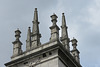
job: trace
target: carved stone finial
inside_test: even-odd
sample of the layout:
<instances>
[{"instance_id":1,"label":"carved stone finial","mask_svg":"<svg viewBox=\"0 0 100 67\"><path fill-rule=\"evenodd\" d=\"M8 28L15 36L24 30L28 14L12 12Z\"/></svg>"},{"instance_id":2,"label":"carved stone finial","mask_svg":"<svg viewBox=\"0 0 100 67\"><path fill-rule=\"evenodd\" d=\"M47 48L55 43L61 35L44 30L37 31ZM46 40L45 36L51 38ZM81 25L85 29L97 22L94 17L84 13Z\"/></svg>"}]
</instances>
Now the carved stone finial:
<instances>
[{"instance_id":1,"label":"carved stone finial","mask_svg":"<svg viewBox=\"0 0 100 67\"><path fill-rule=\"evenodd\" d=\"M20 36L21 32L18 28L15 32L15 34L16 40L20 40L18 39L22 36Z\"/></svg>"},{"instance_id":2,"label":"carved stone finial","mask_svg":"<svg viewBox=\"0 0 100 67\"><path fill-rule=\"evenodd\" d=\"M73 48L72 52L71 50L72 55L79 64L80 62L79 53L80 53L77 48L76 49L77 43L78 42L73 36L73 39L71 40Z\"/></svg>"},{"instance_id":3,"label":"carved stone finial","mask_svg":"<svg viewBox=\"0 0 100 67\"><path fill-rule=\"evenodd\" d=\"M56 14L53 14L51 17L52 20L51 20L53 24L50 28L51 30L51 34L50 41L59 40L59 30L60 30L58 26L56 24L58 16L57 18Z\"/></svg>"},{"instance_id":4,"label":"carved stone finial","mask_svg":"<svg viewBox=\"0 0 100 67\"><path fill-rule=\"evenodd\" d=\"M35 11L37 11L37 8L35 8Z\"/></svg>"},{"instance_id":5,"label":"carved stone finial","mask_svg":"<svg viewBox=\"0 0 100 67\"><path fill-rule=\"evenodd\" d=\"M22 36L20 36L21 32L18 28L15 32L15 35L16 39L13 43L12 41L13 45L13 56L11 58L15 57L21 54L22 52L21 46L22 44L20 40L18 39ZM17 47L16 48L16 46L17 46Z\"/></svg>"},{"instance_id":6,"label":"carved stone finial","mask_svg":"<svg viewBox=\"0 0 100 67\"><path fill-rule=\"evenodd\" d=\"M53 24L53 26L55 26L57 21L57 17L58 18L55 13L51 16L51 19L53 20L51 20Z\"/></svg>"},{"instance_id":7,"label":"carved stone finial","mask_svg":"<svg viewBox=\"0 0 100 67\"><path fill-rule=\"evenodd\" d=\"M75 50L77 45L77 41L78 42L73 36L73 39L71 40L73 48L73 50Z\"/></svg>"}]
</instances>

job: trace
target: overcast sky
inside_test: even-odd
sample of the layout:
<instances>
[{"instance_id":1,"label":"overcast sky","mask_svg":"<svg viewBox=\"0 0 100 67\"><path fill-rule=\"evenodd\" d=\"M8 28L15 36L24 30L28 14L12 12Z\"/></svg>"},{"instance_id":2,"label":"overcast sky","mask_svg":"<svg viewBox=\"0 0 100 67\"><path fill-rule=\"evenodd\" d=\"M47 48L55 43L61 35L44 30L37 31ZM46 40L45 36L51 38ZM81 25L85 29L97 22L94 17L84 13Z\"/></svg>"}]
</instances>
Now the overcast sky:
<instances>
[{"instance_id":1,"label":"overcast sky","mask_svg":"<svg viewBox=\"0 0 100 67\"><path fill-rule=\"evenodd\" d=\"M68 31L70 39L72 39L74 36L78 41L78 48L80 52L80 56L81 64L83 67L100 67L100 30L100 0L0 0L0 67L5 67L4 64L5 63L11 60L10 58L12 55L13 47L12 43L15 39L14 35L16 34L14 32L18 27L22 32L20 41L21 40L23 44L23 50L25 50L25 49L27 30L29 26L32 27L32 23L34 11L34 8L38 8L39 17L40 27L40 32L42 36L41 40L42 44L49 41L50 35L50 31L49 27L52 25L50 16L54 13L58 16L58 21L57 23L60 28L61 24L61 19L63 11L65 13L68 29Z\"/></svg>"}]
</instances>

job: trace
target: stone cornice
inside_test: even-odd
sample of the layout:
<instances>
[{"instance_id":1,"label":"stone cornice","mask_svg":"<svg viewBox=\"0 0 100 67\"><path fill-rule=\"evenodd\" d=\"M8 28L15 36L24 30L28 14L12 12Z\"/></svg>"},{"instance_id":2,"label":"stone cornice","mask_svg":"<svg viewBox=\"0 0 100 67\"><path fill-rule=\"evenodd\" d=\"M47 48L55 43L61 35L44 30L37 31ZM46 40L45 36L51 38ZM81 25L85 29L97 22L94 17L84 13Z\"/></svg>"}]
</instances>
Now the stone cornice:
<instances>
[{"instance_id":1,"label":"stone cornice","mask_svg":"<svg viewBox=\"0 0 100 67\"><path fill-rule=\"evenodd\" d=\"M12 59L13 60L5 64L7 66L17 64L24 61L29 59L40 55L47 52L54 50L58 50L58 58L67 66L68 65L72 67L83 67L78 63L77 63L70 53L65 49L59 41L52 41L54 42L49 42L38 47L32 50L25 52L21 55ZM45 62L44 60L43 62L39 62L41 63ZM47 61L50 59L46 60ZM71 62L71 66L70 64ZM57 57L57 56L56 55L56 57Z\"/></svg>"}]
</instances>

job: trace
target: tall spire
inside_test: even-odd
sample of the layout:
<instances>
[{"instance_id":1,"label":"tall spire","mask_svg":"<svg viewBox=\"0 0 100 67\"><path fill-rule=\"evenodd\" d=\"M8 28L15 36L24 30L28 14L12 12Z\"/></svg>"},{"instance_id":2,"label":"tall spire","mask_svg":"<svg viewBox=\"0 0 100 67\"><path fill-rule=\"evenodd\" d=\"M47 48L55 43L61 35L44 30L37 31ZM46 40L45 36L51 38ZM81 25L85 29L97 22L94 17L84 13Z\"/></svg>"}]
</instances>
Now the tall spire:
<instances>
[{"instance_id":1,"label":"tall spire","mask_svg":"<svg viewBox=\"0 0 100 67\"><path fill-rule=\"evenodd\" d=\"M13 54L12 58L21 54L22 52L21 46L22 44L19 38L22 36L20 36L21 32L18 28L15 32L15 35L16 39L13 43L12 41L13 45Z\"/></svg>"},{"instance_id":2,"label":"tall spire","mask_svg":"<svg viewBox=\"0 0 100 67\"><path fill-rule=\"evenodd\" d=\"M29 26L28 30L26 43L26 51L31 49L31 30Z\"/></svg>"},{"instance_id":3,"label":"tall spire","mask_svg":"<svg viewBox=\"0 0 100 67\"><path fill-rule=\"evenodd\" d=\"M32 43L31 48L36 48L39 44L40 46L40 40L41 34L39 32L39 28L38 15L37 8L35 8L34 14L34 18L32 22L33 22L32 37Z\"/></svg>"},{"instance_id":4,"label":"tall spire","mask_svg":"<svg viewBox=\"0 0 100 67\"><path fill-rule=\"evenodd\" d=\"M67 27L68 28L66 25L66 22L64 13L62 13L62 25L61 28L62 28L61 32L62 30L61 37L60 39L63 44L63 46L68 50L66 51L70 52L70 48L69 45L70 39L68 37Z\"/></svg>"},{"instance_id":5,"label":"tall spire","mask_svg":"<svg viewBox=\"0 0 100 67\"><path fill-rule=\"evenodd\" d=\"M57 18L56 14L53 14L51 17L52 20L51 20L53 24L50 28L51 30L51 34L50 41L59 40L59 30L60 30L58 26L56 25L57 21L58 16Z\"/></svg>"},{"instance_id":6,"label":"tall spire","mask_svg":"<svg viewBox=\"0 0 100 67\"><path fill-rule=\"evenodd\" d=\"M72 55L79 64L80 62L79 53L80 53L77 48L76 49L77 43L78 41L74 38L70 41L72 42L73 50L71 51Z\"/></svg>"}]
</instances>

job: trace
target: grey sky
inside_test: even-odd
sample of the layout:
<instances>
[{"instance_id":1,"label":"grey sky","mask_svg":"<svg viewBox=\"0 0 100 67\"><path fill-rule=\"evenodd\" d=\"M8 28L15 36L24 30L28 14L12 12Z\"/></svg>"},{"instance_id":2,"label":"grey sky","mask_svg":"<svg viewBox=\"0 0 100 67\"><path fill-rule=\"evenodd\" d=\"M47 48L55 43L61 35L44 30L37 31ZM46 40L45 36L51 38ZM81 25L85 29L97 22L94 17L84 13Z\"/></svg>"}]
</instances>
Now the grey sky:
<instances>
[{"instance_id":1,"label":"grey sky","mask_svg":"<svg viewBox=\"0 0 100 67\"><path fill-rule=\"evenodd\" d=\"M9 61L12 54L12 43L15 39L14 35L14 31L18 28L20 29L22 33L21 36L21 40L23 43L23 50L25 50L25 44L27 32L28 27L31 26L32 28L32 24L33 14L34 8L38 8L39 17L40 27L40 31L42 36L41 41L43 43L48 42L50 37L50 31L49 27L51 26L51 20L50 16L54 13L56 13L58 17L58 23L57 21L58 26L61 26L61 15L63 12L65 13L68 29L70 39L72 39L74 36L78 41L78 48L81 53L80 52L80 57L81 63L83 67L100 67L100 31L100 0L0 0L0 54L0 67L5 67L3 64Z\"/></svg>"}]
</instances>

